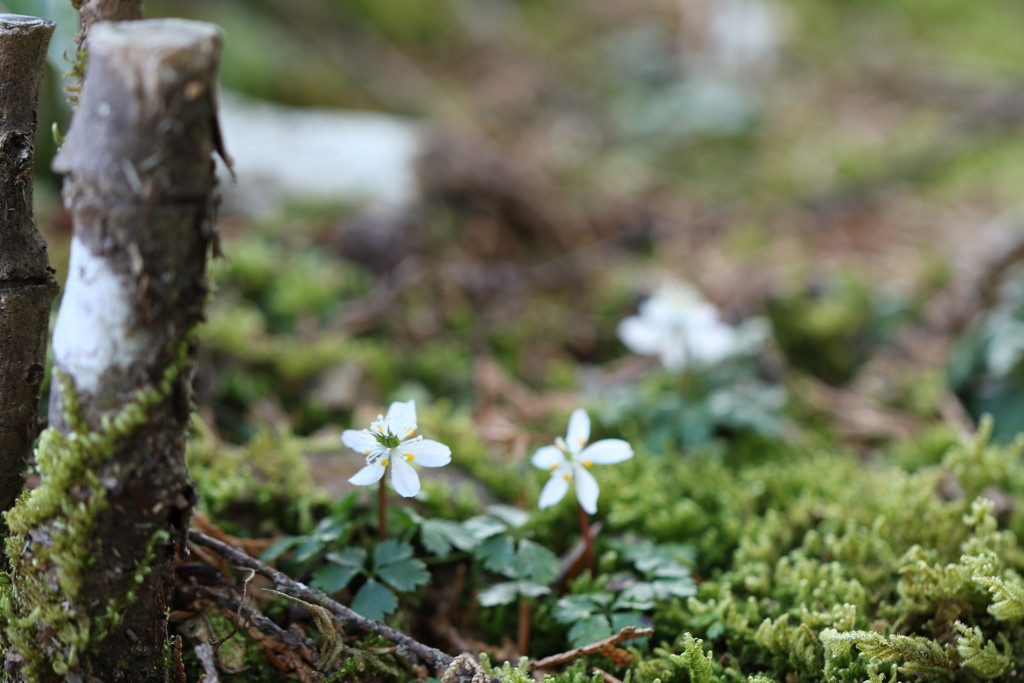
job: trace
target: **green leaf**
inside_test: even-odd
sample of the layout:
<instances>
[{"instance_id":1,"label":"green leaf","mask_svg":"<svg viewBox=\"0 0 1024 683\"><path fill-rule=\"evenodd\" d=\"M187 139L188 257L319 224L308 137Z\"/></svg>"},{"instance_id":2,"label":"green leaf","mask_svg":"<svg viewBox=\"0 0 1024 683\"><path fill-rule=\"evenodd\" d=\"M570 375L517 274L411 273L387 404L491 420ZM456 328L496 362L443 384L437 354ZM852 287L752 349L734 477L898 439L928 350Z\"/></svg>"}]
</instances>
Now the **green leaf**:
<instances>
[{"instance_id":1,"label":"green leaf","mask_svg":"<svg viewBox=\"0 0 1024 683\"><path fill-rule=\"evenodd\" d=\"M366 582L359 590L354 597L351 608L366 618L379 621L396 609L398 605L397 596L386 586L372 579Z\"/></svg>"},{"instance_id":2,"label":"green leaf","mask_svg":"<svg viewBox=\"0 0 1024 683\"><path fill-rule=\"evenodd\" d=\"M474 556L481 561L485 569L495 572L510 575L510 570L514 557L513 540L508 536L503 534L489 538L479 545L473 552Z\"/></svg>"},{"instance_id":3,"label":"green leaf","mask_svg":"<svg viewBox=\"0 0 1024 683\"><path fill-rule=\"evenodd\" d=\"M629 606L635 609L645 610L653 607L657 596L651 583L645 582L639 582L627 588L620 594L619 599L616 603L616 606L623 607Z\"/></svg>"},{"instance_id":4,"label":"green leaf","mask_svg":"<svg viewBox=\"0 0 1024 683\"><path fill-rule=\"evenodd\" d=\"M550 593L550 588L530 581L509 581L492 585L478 594L478 603L485 607L508 604L512 602L519 596L533 598Z\"/></svg>"},{"instance_id":5,"label":"green leaf","mask_svg":"<svg viewBox=\"0 0 1024 683\"><path fill-rule=\"evenodd\" d=\"M559 568L559 561L557 556L549 550L528 539L521 539L513 564L513 571L518 578L529 579L542 584L548 584L557 576Z\"/></svg>"},{"instance_id":6,"label":"green leaf","mask_svg":"<svg viewBox=\"0 0 1024 683\"><path fill-rule=\"evenodd\" d=\"M346 521L333 517L325 517L317 525L309 534L295 537L297 546L295 552L294 560L299 563L304 563L320 553L327 547L339 541L348 531L348 525Z\"/></svg>"},{"instance_id":7,"label":"green leaf","mask_svg":"<svg viewBox=\"0 0 1024 683\"><path fill-rule=\"evenodd\" d=\"M340 551L327 553L326 558L329 562L339 565L346 566L352 566L361 569L364 567L367 556L367 551L360 547L347 547Z\"/></svg>"},{"instance_id":8,"label":"green leaf","mask_svg":"<svg viewBox=\"0 0 1024 683\"><path fill-rule=\"evenodd\" d=\"M615 607L645 610L651 608L655 602L662 601L672 597L688 597L696 594L696 587L692 580L657 580L649 582L638 582L622 591Z\"/></svg>"},{"instance_id":9,"label":"green leaf","mask_svg":"<svg viewBox=\"0 0 1024 683\"><path fill-rule=\"evenodd\" d=\"M306 537L298 536L286 536L277 540L264 550L260 557L261 561L269 563L272 562L291 549L295 546L304 541Z\"/></svg>"},{"instance_id":10,"label":"green leaf","mask_svg":"<svg viewBox=\"0 0 1024 683\"><path fill-rule=\"evenodd\" d=\"M463 524L449 520L442 520L424 519L420 525L420 540L426 550L436 556L445 556L452 552L453 547L464 551L472 550L479 542L478 538L464 528Z\"/></svg>"},{"instance_id":11,"label":"green leaf","mask_svg":"<svg viewBox=\"0 0 1024 683\"><path fill-rule=\"evenodd\" d=\"M521 580L516 582L515 581L517 590L522 596L534 598L551 593L551 589L547 586L530 581Z\"/></svg>"},{"instance_id":12,"label":"green leaf","mask_svg":"<svg viewBox=\"0 0 1024 683\"><path fill-rule=\"evenodd\" d=\"M331 564L318 568L314 573L311 580L311 585L327 593L334 593L343 589L351 580L355 576L359 573L360 568L353 566L345 566L334 564Z\"/></svg>"},{"instance_id":13,"label":"green leaf","mask_svg":"<svg viewBox=\"0 0 1024 683\"><path fill-rule=\"evenodd\" d=\"M570 642L573 647L578 647L605 639L612 635L612 631L608 618L602 615L595 615L576 623L569 631L569 636Z\"/></svg>"},{"instance_id":14,"label":"green leaf","mask_svg":"<svg viewBox=\"0 0 1024 683\"><path fill-rule=\"evenodd\" d=\"M575 595L561 598L557 602L553 610L552 615L557 622L566 624L575 623L592 616L598 607L587 595Z\"/></svg>"},{"instance_id":15,"label":"green leaf","mask_svg":"<svg viewBox=\"0 0 1024 683\"><path fill-rule=\"evenodd\" d=\"M486 515L476 516L463 522L463 526L466 531L479 540L487 539L507 531L508 527L504 523Z\"/></svg>"},{"instance_id":16,"label":"green leaf","mask_svg":"<svg viewBox=\"0 0 1024 683\"><path fill-rule=\"evenodd\" d=\"M517 582L511 581L494 584L483 590L479 593L477 599L480 605L484 607L491 607L501 605L510 604L518 597Z\"/></svg>"},{"instance_id":17,"label":"green leaf","mask_svg":"<svg viewBox=\"0 0 1024 683\"><path fill-rule=\"evenodd\" d=\"M670 597L689 597L696 594L696 585L690 578L677 580L656 580L651 583L657 600L664 600Z\"/></svg>"},{"instance_id":18,"label":"green leaf","mask_svg":"<svg viewBox=\"0 0 1024 683\"><path fill-rule=\"evenodd\" d=\"M378 568L376 572L377 577L399 591L409 591L429 582L431 576L423 562L415 557L401 561L390 563Z\"/></svg>"},{"instance_id":19,"label":"green leaf","mask_svg":"<svg viewBox=\"0 0 1024 683\"><path fill-rule=\"evenodd\" d=\"M378 569L388 564L399 562L412 557L414 552L413 548L410 544L389 539L377 544L374 550L373 559L374 567Z\"/></svg>"},{"instance_id":20,"label":"green leaf","mask_svg":"<svg viewBox=\"0 0 1024 683\"><path fill-rule=\"evenodd\" d=\"M316 537L310 537L299 537L300 542L296 547L293 559L300 564L306 562L325 550L326 544Z\"/></svg>"},{"instance_id":21,"label":"green leaf","mask_svg":"<svg viewBox=\"0 0 1024 683\"><path fill-rule=\"evenodd\" d=\"M524 526L529 519L529 513L516 507L498 504L494 504L487 507L487 513L500 521L512 529L518 529Z\"/></svg>"}]
</instances>

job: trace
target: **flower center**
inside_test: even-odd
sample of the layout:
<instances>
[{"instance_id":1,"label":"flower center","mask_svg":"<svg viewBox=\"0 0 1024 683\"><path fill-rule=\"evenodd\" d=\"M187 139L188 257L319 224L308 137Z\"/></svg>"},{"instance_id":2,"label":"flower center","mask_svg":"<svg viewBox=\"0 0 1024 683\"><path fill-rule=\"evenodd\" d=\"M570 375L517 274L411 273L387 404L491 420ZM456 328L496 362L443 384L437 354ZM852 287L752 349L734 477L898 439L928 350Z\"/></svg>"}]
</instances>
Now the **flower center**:
<instances>
[{"instance_id":1,"label":"flower center","mask_svg":"<svg viewBox=\"0 0 1024 683\"><path fill-rule=\"evenodd\" d=\"M582 465L586 468L591 468L593 464L593 460L584 460Z\"/></svg>"},{"instance_id":2,"label":"flower center","mask_svg":"<svg viewBox=\"0 0 1024 683\"><path fill-rule=\"evenodd\" d=\"M414 455L411 453L405 453L404 456L406 460L410 462L414 460Z\"/></svg>"}]
</instances>

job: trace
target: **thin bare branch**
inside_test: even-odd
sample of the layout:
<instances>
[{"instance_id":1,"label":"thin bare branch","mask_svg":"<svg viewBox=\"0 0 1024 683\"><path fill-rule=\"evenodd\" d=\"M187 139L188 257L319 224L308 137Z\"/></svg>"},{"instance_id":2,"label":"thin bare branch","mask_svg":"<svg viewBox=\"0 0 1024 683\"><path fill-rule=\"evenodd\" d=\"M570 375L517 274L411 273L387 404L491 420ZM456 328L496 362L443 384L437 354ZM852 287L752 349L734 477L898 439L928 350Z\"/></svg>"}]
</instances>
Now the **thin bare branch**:
<instances>
[{"instance_id":1,"label":"thin bare branch","mask_svg":"<svg viewBox=\"0 0 1024 683\"><path fill-rule=\"evenodd\" d=\"M603 640L538 660L531 661L530 666L531 670L546 669L562 666L580 658L597 654L620 659L623 653L616 652L620 643L653 635L654 629L629 626L622 629L618 633Z\"/></svg>"}]
</instances>

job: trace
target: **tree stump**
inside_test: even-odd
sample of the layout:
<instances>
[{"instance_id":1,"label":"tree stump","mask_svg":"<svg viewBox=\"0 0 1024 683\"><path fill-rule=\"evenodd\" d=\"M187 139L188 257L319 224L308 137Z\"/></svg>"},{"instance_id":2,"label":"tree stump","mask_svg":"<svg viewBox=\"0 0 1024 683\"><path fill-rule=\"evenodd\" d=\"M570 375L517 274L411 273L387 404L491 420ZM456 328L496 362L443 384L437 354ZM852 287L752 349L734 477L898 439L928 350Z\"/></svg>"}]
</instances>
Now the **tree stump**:
<instances>
[{"instance_id":1,"label":"tree stump","mask_svg":"<svg viewBox=\"0 0 1024 683\"><path fill-rule=\"evenodd\" d=\"M39 396L44 374L49 317L57 285L48 261L46 245L35 228L32 205L33 193L34 139L36 128L36 109L47 49L54 27L53 22L38 18L0 13L0 513L10 508L22 490L27 458L39 430Z\"/></svg>"},{"instance_id":2,"label":"tree stump","mask_svg":"<svg viewBox=\"0 0 1024 683\"><path fill-rule=\"evenodd\" d=\"M88 36L88 71L78 110L53 167L65 175L64 199L74 219L69 274L53 338L55 369L50 408L51 428L44 432L37 454L42 483L10 513L13 617L4 627L10 647L7 664L29 680L166 681L167 613L173 587L172 560L186 533L195 494L184 464L185 432L190 414L190 332L200 321L207 290L204 272L213 237L214 152L218 142L214 91L222 37L213 25L178 20L95 23Z\"/></svg>"}]
</instances>

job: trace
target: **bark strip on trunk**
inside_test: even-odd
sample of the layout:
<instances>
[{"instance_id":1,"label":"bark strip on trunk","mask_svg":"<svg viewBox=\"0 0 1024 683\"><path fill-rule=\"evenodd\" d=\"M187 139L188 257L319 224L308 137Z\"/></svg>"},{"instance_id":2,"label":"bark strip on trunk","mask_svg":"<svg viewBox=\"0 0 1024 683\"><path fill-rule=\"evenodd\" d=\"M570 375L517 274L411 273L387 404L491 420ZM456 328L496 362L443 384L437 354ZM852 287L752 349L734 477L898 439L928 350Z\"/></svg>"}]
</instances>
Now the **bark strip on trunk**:
<instances>
[{"instance_id":1,"label":"bark strip on trunk","mask_svg":"<svg viewBox=\"0 0 1024 683\"><path fill-rule=\"evenodd\" d=\"M144 18L144 0L78 0L75 4L79 12L80 24L80 31L77 41L80 50L93 24L102 21L121 21L140 20Z\"/></svg>"},{"instance_id":2,"label":"bark strip on trunk","mask_svg":"<svg viewBox=\"0 0 1024 683\"><path fill-rule=\"evenodd\" d=\"M37 102L47 49L55 24L44 19L0 13L0 512L8 510L22 490L27 459L39 428L39 397L44 374L49 316L57 285L48 261L46 245L35 227L32 205L32 189Z\"/></svg>"},{"instance_id":3,"label":"bark strip on trunk","mask_svg":"<svg viewBox=\"0 0 1024 683\"><path fill-rule=\"evenodd\" d=\"M69 274L54 333L55 374L50 407L51 426L41 438L38 459L43 483L11 512L12 600L16 617L7 624L8 666L19 666L28 680L165 681L166 614L173 586L172 559L186 533L195 493L184 465L184 439L190 410L188 333L200 321L207 289L204 269L214 233L212 205L216 130L215 89L222 35L215 26L176 19L94 24L88 37L89 65L80 105L53 168L65 174L64 198L74 222Z\"/></svg>"}]
</instances>

